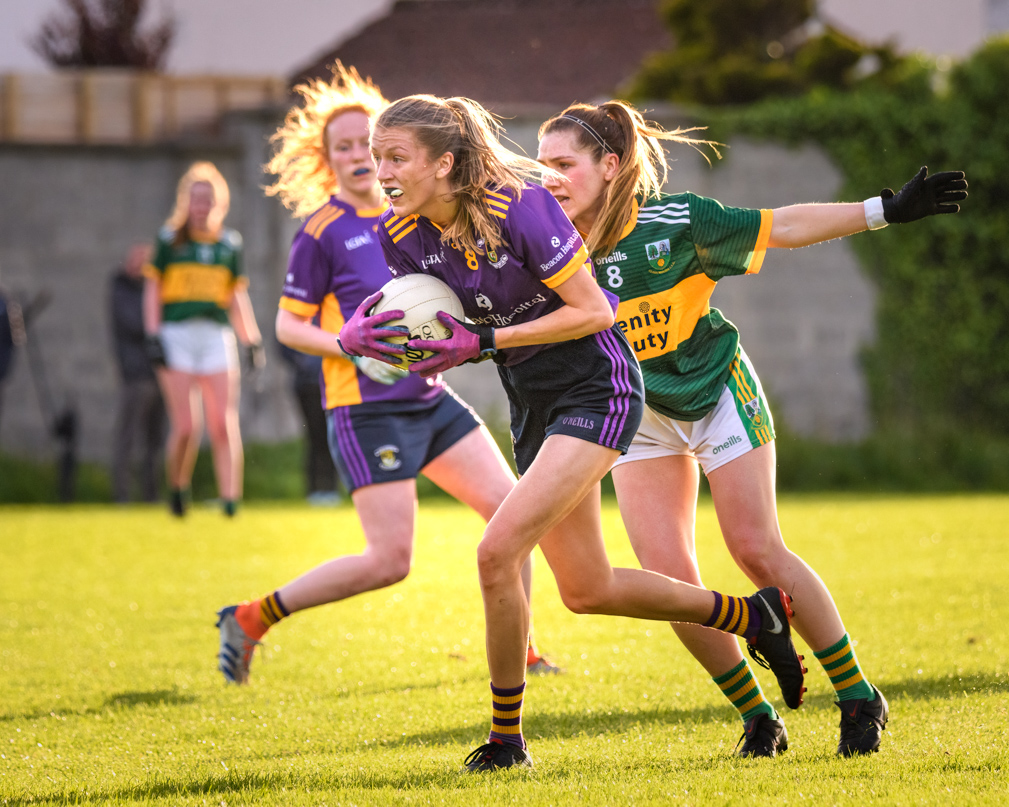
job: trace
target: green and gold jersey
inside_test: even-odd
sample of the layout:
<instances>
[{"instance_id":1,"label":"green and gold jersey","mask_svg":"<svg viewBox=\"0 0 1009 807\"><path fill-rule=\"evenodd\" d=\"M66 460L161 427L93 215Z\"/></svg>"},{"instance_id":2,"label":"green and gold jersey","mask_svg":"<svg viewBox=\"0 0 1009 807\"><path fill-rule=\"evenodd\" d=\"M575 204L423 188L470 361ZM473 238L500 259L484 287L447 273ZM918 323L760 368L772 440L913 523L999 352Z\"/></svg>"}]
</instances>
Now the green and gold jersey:
<instances>
[{"instance_id":1,"label":"green and gold jersey","mask_svg":"<svg viewBox=\"0 0 1009 807\"><path fill-rule=\"evenodd\" d=\"M759 272L767 246L772 220L772 211L726 207L714 200L687 193L655 197L635 208L618 244L611 254L594 258L598 284L621 299L615 318L630 342L642 367L648 406L671 418L689 421L699 420L713 408L729 375L738 344L738 330L708 303L717 281L725 277Z\"/></svg>"},{"instance_id":2,"label":"green and gold jersey","mask_svg":"<svg viewBox=\"0 0 1009 807\"><path fill-rule=\"evenodd\" d=\"M145 274L161 281L162 319L167 322L176 322L198 317L210 319L224 324L228 323L228 312L235 289L248 284L242 272L241 259L242 239L237 231L223 229L216 240L192 239L176 245L174 231L164 227L158 237L156 249L152 262L145 267Z\"/></svg>"}]
</instances>

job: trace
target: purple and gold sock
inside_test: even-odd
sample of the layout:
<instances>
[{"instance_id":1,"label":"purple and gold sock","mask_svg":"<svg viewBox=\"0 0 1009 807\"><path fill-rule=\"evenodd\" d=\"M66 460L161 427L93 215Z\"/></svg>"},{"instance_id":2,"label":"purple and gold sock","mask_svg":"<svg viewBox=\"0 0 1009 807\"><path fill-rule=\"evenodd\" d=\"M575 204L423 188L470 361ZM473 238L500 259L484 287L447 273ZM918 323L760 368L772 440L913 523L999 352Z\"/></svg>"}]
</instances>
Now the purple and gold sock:
<instances>
[{"instance_id":1,"label":"purple and gold sock","mask_svg":"<svg viewBox=\"0 0 1009 807\"><path fill-rule=\"evenodd\" d=\"M498 688L491 683L492 698L493 706L491 731L489 737L489 741L517 745L522 748L526 747L521 728L523 697L526 683L514 688Z\"/></svg>"},{"instance_id":2,"label":"purple and gold sock","mask_svg":"<svg viewBox=\"0 0 1009 807\"><path fill-rule=\"evenodd\" d=\"M761 625L761 617L759 611L749 598L724 595L717 592L713 592L715 599L715 604L711 615L704 626L741 636L747 639L756 637Z\"/></svg>"}]
</instances>

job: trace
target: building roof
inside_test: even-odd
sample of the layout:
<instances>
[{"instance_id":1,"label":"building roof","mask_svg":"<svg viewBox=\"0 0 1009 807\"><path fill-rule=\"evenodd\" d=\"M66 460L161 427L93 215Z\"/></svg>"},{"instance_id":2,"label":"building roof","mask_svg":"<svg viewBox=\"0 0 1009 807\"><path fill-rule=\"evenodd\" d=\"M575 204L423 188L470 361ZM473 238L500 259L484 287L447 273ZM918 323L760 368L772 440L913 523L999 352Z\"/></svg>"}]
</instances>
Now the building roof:
<instances>
[{"instance_id":1,"label":"building roof","mask_svg":"<svg viewBox=\"0 0 1009 807\"><path fill-rule=\"evenodd\" d=\"M295 83L308 78L329 77L328 66L338 59L372 78L390 100L415 93L471 97L487 106L529 104L563 106L576 101L589 102L618 94L649 52L671 48L671 35L658 16L656 0L398 0L388 15L371 24L292 78Z\"/></svg>"}]
</instances>

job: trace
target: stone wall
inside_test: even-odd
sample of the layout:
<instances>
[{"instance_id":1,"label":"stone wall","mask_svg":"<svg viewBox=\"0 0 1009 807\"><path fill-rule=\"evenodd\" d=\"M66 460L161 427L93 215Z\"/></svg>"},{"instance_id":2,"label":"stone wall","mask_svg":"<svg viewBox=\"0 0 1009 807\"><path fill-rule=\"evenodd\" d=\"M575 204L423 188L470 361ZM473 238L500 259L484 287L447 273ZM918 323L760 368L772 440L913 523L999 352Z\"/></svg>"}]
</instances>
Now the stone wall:
<instances>
[{"instance_id":1,"label":"stone wall","mask_svg":"<svg viewBox=\"0 0 1009 807\"><path fill-rule=\"evenodd\" d=\"M81 414L81 456L92 461L109 460L117 387L106 312L108 277L133 241L152 238L172 208L176 179L195 158L217 162L232 188L232 206L227 223L243 233L254 307L268 345L272 345L272 326L289 243L298 225L277 202L262 195L269 137L280 120L275 110L231 115L217 140L138 146L60 146L0 145L0 282L28 296L48 288L54 299L30 330L43 361L46 379L59 405L72 399ZM796 432L834 440L855 439L868 431L865 385L858 367L858 352L873 335L873 293L845 243L838 242L791 252L771 251L758 277L733 278L719 284L713 300L739 327L779 419ZM840 180L834 167L814 148L791 151L734 140L724 159L712 169L689 148L677 148L670 187L712 196L729 205L770 207L794 202L833 201ZM286 441L299 433L287 370L274 350L268 368L255 385L243 381L242 428L247 441ZM52 446L23 350L6 385L0 429L0 451L41 458L51 456ZM504 421L508 412L490 364L453 369L449 382L489 420ZM535 155L535 131L542 114L507 120L510 137Z\"/></svg>"}]
</instances>

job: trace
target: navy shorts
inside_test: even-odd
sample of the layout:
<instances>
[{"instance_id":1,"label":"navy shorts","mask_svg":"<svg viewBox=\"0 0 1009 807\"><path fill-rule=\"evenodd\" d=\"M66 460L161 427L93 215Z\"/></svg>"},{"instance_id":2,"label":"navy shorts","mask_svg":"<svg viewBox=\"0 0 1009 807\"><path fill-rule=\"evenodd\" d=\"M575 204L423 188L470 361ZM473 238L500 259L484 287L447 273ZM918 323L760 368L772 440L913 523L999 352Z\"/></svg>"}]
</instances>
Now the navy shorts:
<instances>
[{"instance_id":1,"label":"navy shorts","mask_svg":"<svg viewBox=\"0 0 1009 807\"><path fill-rule=\"evenodd\" d=\"M641 421L644 404L643 382L636 358L622 331L615 327L580 339L556 344L513 366L499 366L498 371L510 402L511 429L516 466L520 475L527 471L546 438L554 434L565 434L626 453Z\"/></svg>"},{"instance_id":2,"label":"navy shorts","mask_svg":"<svg viewBox=\"0 0 1009 807\"><path fill-rule=\"evenodd\" d=\"M327 411L329 445L333 460L342 482L350 492L365 486L392 481L416 478L425 466L482 423L473 410L449 390L437 400L424 407L392 401L369 403L335 408Z\"/></svg>"}]
</instances>

